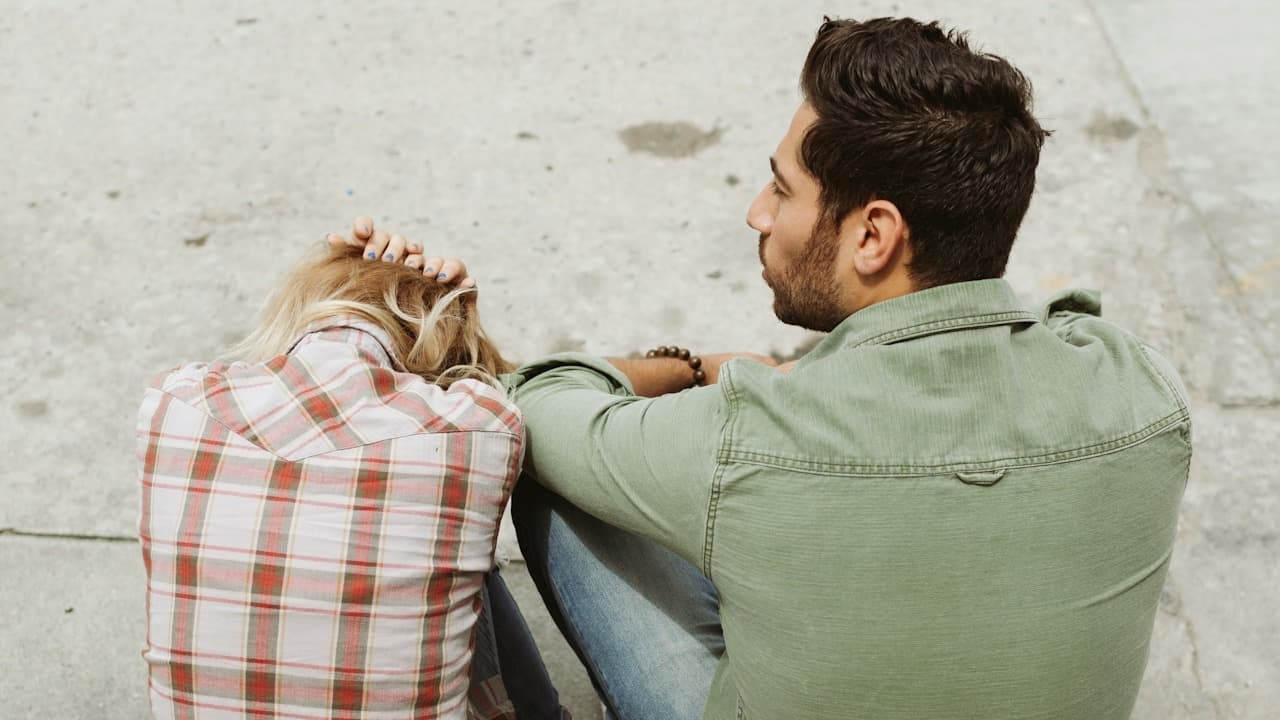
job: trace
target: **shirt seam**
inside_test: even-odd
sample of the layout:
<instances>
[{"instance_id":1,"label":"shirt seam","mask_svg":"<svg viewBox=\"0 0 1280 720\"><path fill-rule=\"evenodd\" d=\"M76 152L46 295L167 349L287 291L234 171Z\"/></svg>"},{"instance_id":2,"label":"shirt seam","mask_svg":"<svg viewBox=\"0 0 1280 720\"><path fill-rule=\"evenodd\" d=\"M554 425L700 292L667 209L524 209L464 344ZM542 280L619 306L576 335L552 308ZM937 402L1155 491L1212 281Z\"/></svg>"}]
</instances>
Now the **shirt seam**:
<instances>
[{"instance_id":1,"label":"shirt seam","mask_svg":"<svg viewBox=\"0 0 1280 720\"><path fill-rule=\"evenodd\" d=\"M364 443L326 450L301 457L289 459L248 439L221 420L183 398L163 389L152 387L151 390L165 395L175 401L199 414L209 421L222 427L230 434L277 458L291 462L296 462L322 455L366 447L387 441L422 435L440 435L464 433L473 433L503 435L514 439L519 443L524 441L520 434L505 430L465 429L461 428L434 430L423 430L395 435Z\"/></svg>"},{"instance_id":2,"label":"shirt seam","mask_svg":"<svg viewBox=\"0 0 1280 720\"><path fill-rule=\"evenodd\" d=\"M927 464L897 464L889 465L841 463L782 456L746 450L728 450L723 458L748 464L821 474L863 476L925 476L956 472L966 472L1033 467L1065 463L1108 454L1137 445L1190 418L1186 408L1181 408L1138 430L1120 437L1071 450L962 463Z\"/></svg>"},{"instance_id":3,"label":"shirt seam","mask_svg":"<svg viewBox=\"0 0 1280 720\"><path fill-rule=\"evenodd\" d=\"M727 468L727 462L731 456L733 429L738 415L738 391L732 379L732 372L726 366L717 382L725 396L728 408L726 421L721 433L721 441L716 458L716 466L713 473L708 502L707 515L705 524L702 572L708 579L712 580L712 554L714 543L715 522L724 474Z\"/></svg>"},{"instance_id":4,"label":"shirt seam","mask_svg":"<svg viewBox=\"0 0 1280 720\"><path fill-rule=\"evenodd\" d=\"M855 347L867 344L882 344L896 340L906 339L913 335L940 330L947 330L1007 324L1010 320L1025 320L1029 322L1038 322L1039 318L1033 313L1023 310L994 313L986 313L929 321L887 331L867 338L858 342Z\"/></svg>"}]
</instances>

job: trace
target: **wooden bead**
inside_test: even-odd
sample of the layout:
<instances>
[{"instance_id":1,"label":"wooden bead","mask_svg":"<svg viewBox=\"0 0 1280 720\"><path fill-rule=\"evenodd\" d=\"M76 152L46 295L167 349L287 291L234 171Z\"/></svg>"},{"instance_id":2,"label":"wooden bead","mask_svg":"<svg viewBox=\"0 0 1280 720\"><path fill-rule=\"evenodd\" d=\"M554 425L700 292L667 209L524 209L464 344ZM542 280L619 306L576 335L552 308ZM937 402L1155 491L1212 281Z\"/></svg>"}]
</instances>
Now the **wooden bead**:
<instances>
[{"instance_id":1,"label":"wooden bead","mask_svg":"<svg viewBox=\"0 0 1280 720\"><path fill-rule=\"evenodd\" d=\"M647 351L645 355L646 358L652 358L657 357L657 352L658 351L650 349L652 350Z\"/></svg>"},{"instance_id":2,"label":"wooden bead","mask_svg":"<svg viewBox=\"0 0 1280 720\"><path fill-rule=\"evenodd\" d=\"M687 349L679 349L679 357L681 360L688 361L691 356L691 352Z\"/></svg>"},{"instance_id":3,"label":"wooden bead","mask_svg":"<svg viewBox=\"0 0 1280 720\"><path fill-rule=\"evenodd\" d=\"M696 384L701 384L705 381L706 377L706 372L700 369L696 369L694 372L694 380Z\"/></svg>"},{"instance_id":4,"label":"wooden bead","mask_svg":"<svg viewBox=\"0 0 1280 720\"><path fill-rule=\"evenodd\" d=\"M698 370L702 365L702 358L695 356L688 360L690 365L694 370Z\"/></svg>"}]
</instances>

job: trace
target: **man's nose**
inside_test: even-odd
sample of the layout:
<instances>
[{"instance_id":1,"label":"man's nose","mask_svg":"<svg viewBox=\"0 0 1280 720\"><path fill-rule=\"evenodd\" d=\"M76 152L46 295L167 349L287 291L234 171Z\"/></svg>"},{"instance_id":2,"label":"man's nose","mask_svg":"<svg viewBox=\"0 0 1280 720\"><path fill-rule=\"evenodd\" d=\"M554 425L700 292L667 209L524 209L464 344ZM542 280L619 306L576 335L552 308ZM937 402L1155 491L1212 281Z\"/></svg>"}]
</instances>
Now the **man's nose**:
<instances>
[{"instance_id":1,"label":"man's nose","mask_svg":"<svg viewBox=\"0 0 1280 720\"><path fill-rule=\"evenodd\" d=\"M774 220L774 209L767 185L756 197L748 210L746 221L751 228L762 234L767 234L771 231Z\"/></svg>"}]
</instances>

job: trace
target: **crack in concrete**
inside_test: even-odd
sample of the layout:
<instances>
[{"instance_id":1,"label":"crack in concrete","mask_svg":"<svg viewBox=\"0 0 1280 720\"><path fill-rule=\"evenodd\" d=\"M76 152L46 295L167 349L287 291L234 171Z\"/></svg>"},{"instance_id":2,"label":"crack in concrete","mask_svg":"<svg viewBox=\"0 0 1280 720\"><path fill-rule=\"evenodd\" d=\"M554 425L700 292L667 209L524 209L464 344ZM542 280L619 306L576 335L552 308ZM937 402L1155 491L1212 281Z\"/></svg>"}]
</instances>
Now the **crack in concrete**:
<instances>
[{"instance_id":1,"label":"crack in concrete","mask_svg":"<svg viewBox=\"0 0 1280 720\"><path fill-rule=\"evenodd\" d=\"M1200 696L1208 701L1213 710L1213 717L1217 720L1222 719L1222 710L1217 697L1207 691L1200 667L1200 658L1198 638L1192 621L1182 613L1180 593L1174 593L1178 596L1176 602L1171 603L1173 610L1161 603L1160 610L1179 621L1184 630L1191 648L1191 672L1195 680Z\"/></svg>"},{"instance_id":2,"label":"crack in concrete","mask_svg":"<svg viewBox=\"0 0 1280 720\"><path fill-rule=\"evenodd\" d=\"M1258 399L1256 400L1247 400L1220 402L1214 403L1223 409L1233 409L1250 408L1254 409L1263 408L1271 408L1280 407L1280 399L1268 400Z\"/></svg>"},{"instance_id":3,"label":"crack in concrete","mask_svg":"<svg viewBox=\"0 0 1280 720\"><path fill-rule=\"evenodd\" d=\"M1083 0L1083 4L1088 8L1098 28L1127 88L1137 104L1145 125L1153 129L1158 134L1161 144L1165 144L1164 134L1144 98L1133 75L1126 64L1104 19L1092 0ZM1190 193L1181 175L1169 167L1166 174L1174 181L1177 199L1190 209L1195 219L1195 223L1204 234L1213 250L1221 270L1228 279L1235 283L1235 278L1226 262L1225 255L1216 239L1208 230L1208 224L1201 209L1192 201ZM1240 307L1233 301L1232 306Z\"/></svg>"},{"instance_id":4,"label":"crack in concrete","mask_svg":"<svg viewBox=\"0 0 1280 720\"><path fill-rule=\"evenodd\" d=\"M122 543L137 543L137 537L124 535L81 533L68 533L33 531L23 530L11 527L0 528L0 536L8 536L43 539L52 539Z\"/></svg>"},{"instance_id":5,"label":"crack in concrete","mask_svg":"<svg viewBox=\"0 0 1280 720\"><path fill-rule=\"evenodd\" d=\"M1139 108L1145 125L1153 129L1157 134L1161 144L1166 146L1164 134L1142 94L1135 78L1125 62L1103 17L1092 0L1080 0L1091 15L1119 71L1120 75ZM1213 254L1222 275L1233 284L1238 284L1239 280L1229 266L1226 255L1219 240L1210 230L1210 225L1201 209L1194 200L1183 176L1169 165L1164 172L1168 177L1177 200L1189 210L1195 225L1206 240ZM1230 306L1253 341L1254 347L1263 347L1262 322L1244 307L1238 296L1228 296L1221 300ZM1267 363L1265 361L1274 376L1277 371L1275 362ZM1269 399L1260 401L1271 404L1280 404L1280 400ZM1238 404L1252 405L1252 401L1246 400Z\"/></svg>"}]
</instances>

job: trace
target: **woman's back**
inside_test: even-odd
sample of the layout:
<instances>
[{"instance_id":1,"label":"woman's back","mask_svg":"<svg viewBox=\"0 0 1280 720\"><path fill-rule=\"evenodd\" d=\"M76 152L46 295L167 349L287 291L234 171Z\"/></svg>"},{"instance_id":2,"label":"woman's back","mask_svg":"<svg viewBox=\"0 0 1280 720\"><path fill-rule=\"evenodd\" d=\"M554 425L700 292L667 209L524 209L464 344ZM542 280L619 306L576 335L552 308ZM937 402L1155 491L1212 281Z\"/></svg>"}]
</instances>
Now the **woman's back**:
<instances>
[{"instance_id":1,"label":"woman's back","mask_svg":"<svg viewBox=\"0 0 1280 720\"><path fill-rule=\"evenodd\" d=\"M338 315L310 324L286 354L259 363L188 365L161 377L145 394L137 430L142 492L140 533L148 574L148 659L153 711L157 717L239 717L271 713L303 718L357 717L370 713L386 718L463 717L466 711L472 636L479 612L482 576L491 569L499 519L520 467L523 434L518 412L500 390L476 379L456 380L446 389L406 370L384 328L362 317Z\"/></svg>"}]
</instances>

